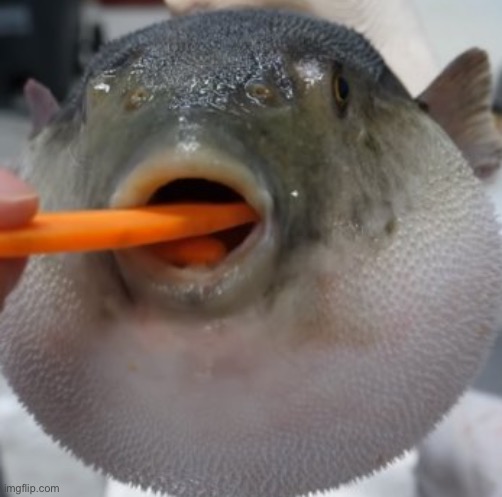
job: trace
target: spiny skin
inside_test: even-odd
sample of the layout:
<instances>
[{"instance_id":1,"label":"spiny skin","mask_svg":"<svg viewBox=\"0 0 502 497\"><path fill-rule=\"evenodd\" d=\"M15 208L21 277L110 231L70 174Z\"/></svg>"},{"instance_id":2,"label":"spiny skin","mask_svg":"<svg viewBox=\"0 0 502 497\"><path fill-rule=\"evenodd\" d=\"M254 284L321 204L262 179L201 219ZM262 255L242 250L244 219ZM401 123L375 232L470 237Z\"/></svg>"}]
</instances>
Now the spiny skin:
<instances>
[{"instance_id":1,"label":"spiny skin","mask_svg":"<svg viewBox=\"0 0 502 497\"><path fill-rule=\"evenodd\" d=\"M377 469L419 440L454 403L476 371L493 338L494 318L502 296L501 246L491 208L461 154L439 127L414 103L368 43L346 28L292 14L253 10L199 15L166 22L114 43L97 58L74 97L53 123L32 141L18 170L40 190L46 210L105 206L141 161L160 149L194 160L198 149L232 157L255 176L258 187L272 197L269 243L261 246L261 262L249 254L213 284L210 292L201 291L198 281L180 289L175 281L160 283L146 273L127 278L112 254L72 255L36 258L0 317L0 356L4 371L18 395L48 433L83 460L120 479L182 497L288 497L330 488ZM336 104L332 88L338 74L346 78L351 92L347 109ZM257 82L268 89L265 100L250 91ZM217 299L226 299L226 305L211 313Z\"/></svg>"}]
</instances>

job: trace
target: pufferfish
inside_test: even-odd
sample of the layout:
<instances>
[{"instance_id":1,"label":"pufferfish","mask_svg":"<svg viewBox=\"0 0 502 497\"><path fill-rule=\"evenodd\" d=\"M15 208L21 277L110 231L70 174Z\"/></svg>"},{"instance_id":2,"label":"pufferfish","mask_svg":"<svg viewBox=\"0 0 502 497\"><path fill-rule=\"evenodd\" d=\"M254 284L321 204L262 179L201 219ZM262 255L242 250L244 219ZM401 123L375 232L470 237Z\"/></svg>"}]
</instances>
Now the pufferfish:
<instances>
[{"instance_id":1,"label":"pufferfish","mask_svg":"<svg viewBox=\"0 0 502 497\"><path fill-rule=\"evenodd\" d=\"M121 481L183 497L288 497L333 488L382 467L422 438L454 404L476 372L492 343L502 292L502 247L493 210L477 177L499 164L502 147L489 111L490 75L485 52L472 49L453 61L418 99L413 99L368 41L348 28L303 14L265 9L241 9L194 14L162 22L110 43L96 56L68 102L58 109L47 92L33 82L27 89L39 124L14 171L39 189L43 210L99 209L185 202L247 202L259 215L257 223L216 235L229 253L215 264L181 266L168 263L147 247L118 251L34 257L0 317L0 363L13 389L44 430L79 459Z\"/></svg>"}]
</instances>

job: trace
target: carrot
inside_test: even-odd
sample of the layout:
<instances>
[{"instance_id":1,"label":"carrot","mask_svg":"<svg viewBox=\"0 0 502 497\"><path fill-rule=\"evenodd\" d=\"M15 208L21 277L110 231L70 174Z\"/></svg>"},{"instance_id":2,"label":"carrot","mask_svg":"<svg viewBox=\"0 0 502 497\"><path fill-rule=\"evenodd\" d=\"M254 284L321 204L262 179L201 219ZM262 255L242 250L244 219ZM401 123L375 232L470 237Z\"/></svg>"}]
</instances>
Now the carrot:
<instances>
[{"instance_id":1,"label":"carrot","mask_svg":"<svg viewBox=\"0 0 502 497\"><path fill-rule=\"evenodd\" d=\"M153 245L150 249L151 253L167 263L182 267L192 265L208 265L215 264L224 258L227 254L227 250L224 243L213 237L201 237L191 238Z\"/></svg>"},{"instance_id":2,"label":"carrot","mask_svg":"<svg viewBox=\"0 0 502 497\"><path fill-rule=\"evenodd\" d=\"M206 235L258 220L256 212L243 202L232 204L186 204L142 207L138 208L46 213L39 213L30 224L22 228L0 231L0 257L21 257L33 254L106 250L116 250Z\"/></svg>"}]
</instances>

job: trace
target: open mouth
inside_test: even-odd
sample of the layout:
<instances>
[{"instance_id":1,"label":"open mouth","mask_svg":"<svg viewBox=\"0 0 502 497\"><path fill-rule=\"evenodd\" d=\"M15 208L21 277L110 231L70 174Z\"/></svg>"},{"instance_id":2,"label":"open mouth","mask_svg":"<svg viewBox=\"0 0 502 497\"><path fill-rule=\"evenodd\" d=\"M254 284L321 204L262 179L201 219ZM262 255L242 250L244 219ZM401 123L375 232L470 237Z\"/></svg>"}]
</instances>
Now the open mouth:
<instances>
[{"instance_id":1,"label":"open mouth","mask_svg":"<svg viewBox=\"0 0 502 497\"><path fill-rule=\"evenodd\" d=\"M184 268L190 266L215 266L240 247L245 245L246 241L257 227L260 221L248 223L232 228L212 233L201 238L184 240L177 242L157 244L143 249L151 251L152 255L174 266ZM159 187L150 198L146 205L201 204L222 204L247 203L241 194L227 185L202 178L180 178Z\"/></svg>"},{"instance_id":2,"label":"open mouth","mask_svg":"<svg viewBox=\"0 0 502 497\"><path fill-rule=\"evenodd\" d=\"M204 273L214 273L218 269L224 271L247 256L264 237L267 230L272 201L268 193L249 170L241 164L228 158L214 155L206 151L203 157L177 158L175 154L169 155L165 153L139 165L120 186L112 201L112 207L120 208L150 205L201 204L216 204L221 205L239 204L248 205L257 215L257 220L197 238L157 244L129 250L127 256L132 257L157 278L163 279L165 276L192 277L196 272L199 277Z\"/></svg>"}]
</instances>

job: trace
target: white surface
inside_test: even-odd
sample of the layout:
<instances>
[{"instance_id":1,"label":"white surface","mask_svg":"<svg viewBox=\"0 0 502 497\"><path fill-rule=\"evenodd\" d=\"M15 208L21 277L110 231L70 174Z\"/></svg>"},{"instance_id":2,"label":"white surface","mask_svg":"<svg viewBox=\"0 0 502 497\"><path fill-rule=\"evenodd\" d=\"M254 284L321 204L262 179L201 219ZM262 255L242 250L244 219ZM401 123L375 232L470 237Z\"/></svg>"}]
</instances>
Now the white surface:
<instances>
[{"instance_id":1,"label":"white surface","mask_svg":"<svg viewBox=\"0 0 502 497\"><path fill-rule=\"evenodd\" d=\"M502 63L502 1L498 0L413 0L418 13L421 17L424 30L430 39L439 64L443 66L463 51L474 46L487 50L493 62L494 68L498 70Z\"/></svg>"},{"instance_id":2,"label":"white surface","mask_svg":"<svg viewBox=\"0 0 502 497\"><path fill-rule=\"evenodd\" d=\"M441 424L432 437L428 437L421 448L422 458L418 467L417 476L420 482L420 497L502 497L502 400L497 397L471 393L456 407L447 421Z\"/></svg>"},{"instance_id":3,"label":"white surface","mask_svg":"<svg viewBox=\"0 0 502 497\"><path fill-rule=\"evenodd\" d=\"M93 471L85 467L78 461L66 453L50 440L16 400L0 376L0 442L2 465L7 485L20 486L24 484L38 486L60 487L53 492L44 492L45 497L68 497L72 496L87 497L97 497L102 495L105 482L103 478Z\"/></svg>"},{"instance_id":4,"label":"white surface","mask_svg":"<svg viewBox=\"0 0 502 497\"><path fill-rule=\"evenodd\" d=\"M103 14L103 21L106 28L106 34L109 39L113 39L145 26L167 19L170 16L166 8L162 7L144 8L137 8L133 7L127 8L114 8L104 9Z\"/></svg>"}]
</instances>

